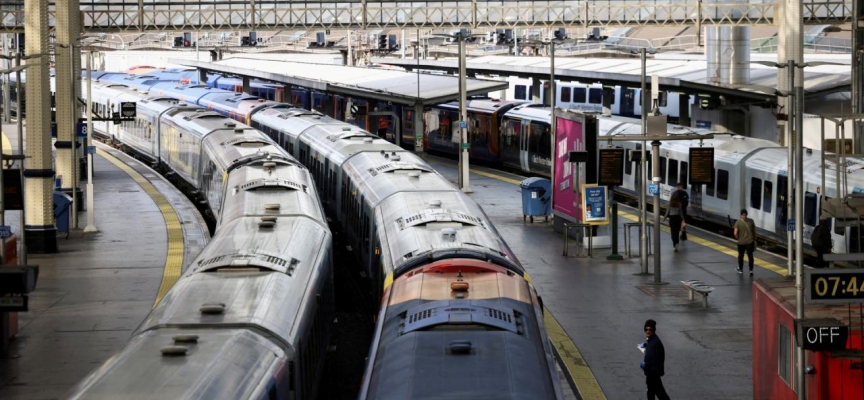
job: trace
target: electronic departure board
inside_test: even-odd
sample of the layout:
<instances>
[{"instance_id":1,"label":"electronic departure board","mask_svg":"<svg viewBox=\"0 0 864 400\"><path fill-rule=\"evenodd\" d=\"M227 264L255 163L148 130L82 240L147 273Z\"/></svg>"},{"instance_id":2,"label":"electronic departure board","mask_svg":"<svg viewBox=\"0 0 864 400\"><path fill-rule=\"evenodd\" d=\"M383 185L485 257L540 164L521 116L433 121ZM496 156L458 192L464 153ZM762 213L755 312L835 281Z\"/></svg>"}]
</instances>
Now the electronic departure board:
<instances>
[{"instance_id":1,"label":"electronic departure board","mask_svg":"<svg viewBox=\"0 0 864 400\"><path fill-rule=\"evenodd\" d=\"M714 147L691 147L689 150L689 168L690 184L712 184L714 179Z\"/></svg>"},{"instance_id":2,"label":"electronic departure board","mask_svg":"<svg viewBox=\"0 0 864 400\"><path fill-rule=\"evenodd\" d=\"M813 302L864 303L864 269L831 269L817 270L807 271L805 276L806 300Z\"/></svg>"},{"instance_id":3,"label":"electronic departure board","mask_svg":"<svg viewBox=\"0 0 864 400\"><path fill-rule=\"evenodd\" d=\"M618 186L623 185L624 149L599 149L599 174L598 185L611 186Z\"/></svg>"}]
</instances>

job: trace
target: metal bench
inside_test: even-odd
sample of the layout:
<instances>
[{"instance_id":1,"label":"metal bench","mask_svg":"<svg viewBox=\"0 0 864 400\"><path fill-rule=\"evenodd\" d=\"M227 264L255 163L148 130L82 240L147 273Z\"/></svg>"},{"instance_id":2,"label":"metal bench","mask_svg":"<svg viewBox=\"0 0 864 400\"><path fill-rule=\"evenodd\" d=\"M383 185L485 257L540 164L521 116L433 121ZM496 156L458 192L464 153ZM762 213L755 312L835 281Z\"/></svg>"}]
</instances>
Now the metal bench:
<instances>
[{"instance_id":1,"label":"metal bench","mask_svg":"<svg viewBox=\"0 0 864 400\"><path fill-rule=\"evenodd\" d=\"M705 284L704 282L697 280L689 280L687 281L680 281L687 290L688 288L688 297L690 301L694 300L694 293L697 293L703 296L703 308L707 308L707 302L708 294L712 292L714 288Z\"/></svg>"}]
</instances>

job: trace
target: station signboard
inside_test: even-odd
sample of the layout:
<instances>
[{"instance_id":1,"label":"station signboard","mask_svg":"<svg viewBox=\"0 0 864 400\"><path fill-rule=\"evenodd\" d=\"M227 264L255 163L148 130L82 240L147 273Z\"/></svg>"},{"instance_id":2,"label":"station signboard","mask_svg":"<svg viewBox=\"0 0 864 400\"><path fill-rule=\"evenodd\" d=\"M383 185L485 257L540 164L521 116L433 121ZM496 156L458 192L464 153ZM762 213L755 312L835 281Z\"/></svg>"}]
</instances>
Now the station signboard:
<instances>
[{"instance_id":1,"label":"station signboard","mask_svg":"<svg viewBox=\"0 0 864 400\"><path fill-rule=\"evenodd\" d=\"M623 185L624 165L624 154L625 152L623 148L618 148L614 149L599 149L599 156L598 185L619 186Z\"/></svg>"},{"instance_id":2,"label":"station signboard","mask_svg":"<svg viewBox=\"0 0 864 400\"><path fill-rule=\"evenodd\" d=\"M690 184L713 184L714 178L714 147L691 147L689 150L689 168Z\"/></svg>"}]
</instances>

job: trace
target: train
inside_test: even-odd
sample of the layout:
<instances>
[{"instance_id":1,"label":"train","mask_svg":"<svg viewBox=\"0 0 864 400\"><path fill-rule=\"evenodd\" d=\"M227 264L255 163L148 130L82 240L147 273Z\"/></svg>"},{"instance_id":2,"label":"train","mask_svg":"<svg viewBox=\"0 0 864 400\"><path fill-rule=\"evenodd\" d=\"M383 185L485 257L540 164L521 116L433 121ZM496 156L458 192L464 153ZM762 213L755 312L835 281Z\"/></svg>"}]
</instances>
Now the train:
<instances>
[{"instance_id":1,"label":"train","mask_svg":"<svg viewBox=\"0 0 864 400\"><path fill-rule=\"evenodd\" d=\"M93 100L102 106L128 100L137 102L137 117L117 125L96 121L94 129L98 136L108 136L141 159L148 160L209 210L217 222L211 240L131 336L131 342L67 393L74 399L137 397L175 399L209 398L278 399L314 398L323 372L335 316L332 247L333 238L311 171L260 131L202 107L162 96L150 96L117 83L93 83Z\"/></svg>"},{"instance_id":2,"label":"train","mask_svg":"<svg viewBox=\"0 0 864 400\"><path fill-rule=\"evenodd\" d=\"M632 89L618 85L611 87L597 83L587 84L579 82L555 80L555 106L558 108L600 113L603 111L603 95L610 95L609 104L609 112L613 115L628 117L640 117L643 111L641 89ZM511 76L506 80L510 83L503 100L532 101L532 79ZM678 95L661 92L658 101L658 110L662 115L666 115L670 123L678 123L680 110L680 100ZM547 85L541 85L539 96L542 102L546 102ZM690 104L695 104L696 97L691 95L687 98ZM494 97L494 93L490 93L490 97Z\"/></svg>"},{"instance_id":3,"label":"train","mask_svg":"<svg viewBox=\"0 0 864 400\"><path fill-rule=\"evenodd\" d=\"M167 137L152 139L156 131L148 118L165 115L171 111L142 112L142 103L171 101L188 106L204 104L209 98L208 109L197 111L239 124L243 121L268 137L268 141L307 167L326 215L340 228L340 236L356 256L357 270L372 283L373 297L380 300L373 339L362 384L361 398L415 398L434 395L456 398L473 398L482 394L505 399L561 399L562 395L552 347L544 327L542 302L528 275L481 207L415 154L351 124L316 112L269 100L222 97L224 90L166 81L138 90L113 80L94 84L94 109L101 113L116 109L132 92L148 98L138 101L138 119L113 127L107 123L100 125L108 140L143 153L156 151L153 163L160 163L159 158L186 157L184 165L171 169L194 190L190 177L206 175L213 186L218 185L218 170L210 174L193 168L194 163L203 163L207 157L194 155L197 142L186 138L175 142ZM182 129L190 122L182 117L171 117L172 129ZM157 143L171 144L186 149L171 154ZM445 388L437 384L442 376L454 377ZM222 190L237 191L236 186L220 186ZM508 365L521 365L521 369L501 368ZM477 382L497 383L479 386Z\"/></svg>"},{"instance_id":4,"label":"train","mask_svg":"<svg viewBox=\"0 0 864 400\"><path fill-rule=\"evenodd\" d=\"M786 239L787 211L786 187L789 183L786 168L786 149L775 142L714 131L710 129L686 127L668 123L667 131L670 135L686 133L713 133L717 139L703 141L703 145L716 146L714 188L703 185L688 185L687 164L690 146L699 146L698 142L667 141L661 144L661 175L662 205L666 205L671 192L679 181L687 185L692 205L688 210L691 218L727 225L732 224L744 207L756 222L759 241L784 247ZM502 101L491 99L470 99L466 105L468 112L468 139L472 160L529 174L547 177L551 176L551 127L552 109L546 106L519 101ZM822 160L819 151L807 150L805 157L805 201L804 242L808 252L812 252L809 237L824 208L839 208L829 204L845 194L837 189L835 172L827 174L824 189L821 176ZM451 102L428 108L424 113L424 150L454 158L458 153L458 102ZM833 230L833 251L843 253L864 248L860 235L860 222L851 217L830 218ZM599 116L599 137L626 134L641 134L641 122L637 119L619 116ZM850 195L864 194L864 170L856 166L864 163L860 158L850 158L846 161L857 167L847 169L846 186ZM624 185L615 188L615 193L633 202L637 199L635 177L626 175ZM625 142L622 146L630 151L638 148L640 142ZM404 148L412 148L413 140L400 143ZM635 164L629 161L624 170L631 172ZM165 83L154 85L150 88L174 87ZM837 171L832 161L827 161L828 168ZM239 118L253 118L254 111ZM761 181L761 195L755 192ZM254 104L261 99L246 99ZM166 93L179 90L170 88Z\"/></svg>"}]
</instances>

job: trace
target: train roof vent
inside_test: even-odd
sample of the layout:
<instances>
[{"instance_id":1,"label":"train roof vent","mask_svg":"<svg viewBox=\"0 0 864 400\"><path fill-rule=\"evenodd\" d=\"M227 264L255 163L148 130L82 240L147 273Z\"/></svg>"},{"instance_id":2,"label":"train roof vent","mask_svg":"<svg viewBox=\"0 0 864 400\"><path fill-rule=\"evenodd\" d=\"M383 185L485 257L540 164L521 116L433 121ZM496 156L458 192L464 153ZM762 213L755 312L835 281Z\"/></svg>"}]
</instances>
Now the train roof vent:
<instances>
[{"instance_id":1,"label":"train roof vent","mask_svg":"<svg viewBox=\"0 0 864 400\"><path fill-rule=\"evenodd\" d=\"M236 123L234 122L227 122L223 125L229 128L233 128L236 127Z\"/></svg>"},{"instance_id":2,"label":"train roof vent","mask_svg":"<svg viewBox=\"0 0 864 400\"><path fill-rule=\"evenodd\" d=\"M345 131L339 133L328 135L327 139L333 142L338 142L336 141L355 138L369 138L370 135L361 131Z\"/></svg>"},{"instance_id":3,"label":"train roof vent","mask_svg":"<svg viewBox=\"0 0 864 400\"><path fill-rule=\"evenodd\" d=\"M203 314L208 314L213 315L224 314L226 308L226 304L222 303L204 303L198 310Z\"/></svg>"},{"instance_id":4,"label":"train roof vent","mask_svg":"<svg viewBox=\"0 0 864 400\"><path fill-rule=\"evenodd\" d=\"M243 137L231 139L222 143L223 146L249 147L262 147L272 144L267 141L262 139Z\"/></svg>"},{"instance_id":5,"label":"train roof vent","mask_svg":"<svg viewBox=\"0 0 864 400\"><path fill-rule=\"evenodd\" d=\"M363 141L364 143L369 144L373 143L375 141L371 138L364 138Z\"/></svg>"},{"instance_id":6,"label":"train roof vent","mask_svg":"<svg viewBox=\"0 0 864 400\"><path fill-rule=\"evenodd\" d=\"M504 307L467 300L443 300L421 304L410 309L406 312L401 335L416 331L432 329L439 330L446 330L450 327L461 330L463 325L475 325L478 329L491 328L509 331L515 333L521 333L517 327L517 318L513 310ZM460 325L459 329L453 325Z\"/></svg>"},{"instance_id":7,"label":"train roof vent","mask_svg":"<svg viewBox=\"0 0 864 400\"><path fill-rule=\"evenodd\" d=\"M261 217L259 222L258 223L259 229L268 229L272 228L276 225L277 221L277 219L274 215L269 217Z\"/></svg>"},{"instance_id":8,"label":"train roof vent","mask_svg":"<svg viewBox=\"0 0 864 400\"><path fill-rule=\"evenodd\" d=\"M172 356L174 357L187 355L188 349L186 346L181 346L173 345L171 346L165 346L160 349L160 353L164 356Z\"/></svg>"},{"instance_id":9,"label":"train roof vent","mask_svg":"<svg viewBox=\"0 0 864 400\"><path fill-rule=\"evenodd\" d=\"M198 335L190 334L180 334L172 337L174 343L197 343L198 341L199 336Z\"/></svg>"},{"instance_id":10,"label":"train roof vent","mask_svg":"<svg viewBox=\"0 0 864 400\"><path fill-rule=\"evenodd\" d=\"M433 208L441 208L442 204L441 200L433 200L429 202L429 206Z\"/></svg>"},{"instance_id":11,"label":"train roof vent","mask_svg":"<svg viewBox=\"0 0 864 400\"><path fill-rule=\"evenodd\" d=\"M428 223L437 222L453 222L486 228L484 221L481 219L458 211L439 208L423 210L406 218L398 218L396 221L398 226L403 230L411 227L424 226Z\"/></svg>"},{"instance_id":12,"label":"train roof vent","mask_svg":"<svg viewBox=\"0 0 864 400\"><path fill-rule=\"evenodd\" d=\"M453 241L455 241L457 230L454 228L445 228L440 231L444 240Z\"/></svg>"},{"instance_id":13,"label":"train roof vent","mask_svg":"<svg viewBox=\"0 0 864 400\"><path fill-rule=\"evenodd\" d=\"M236 191L247 191L261 189L268 189L281 188L297 190L307 193L308 189L306 185L285 179L257 178L236 187Z\"/></svg>"},{"instance_id":14,"label":"train roof vent","mask_svg":"<svg viewBox=\"0 0 864 400\"><path fill-rule=\"evenodd\" d=\"M197 119L215 119L219 118L220 119L225 117L219 114L214 112L205 111L198 109L195 114L189 115L184 116L184 120L191 121Z\"/></svg>"},{"instance_id":15,"label":"train roof vent","mask_svg":"<svg viewBox=\"0 0 864 400\"><path fill-rule=\"evenodd\" d=\"M243 134L245 130L243 129L245 128L235 128L234 131L235 134Z\"/></svg>"},{"instance_id":16,"label":"train roof vent","mask_svg":"<svg viewBox=\"0 0 864 400\"><path fill-rule=\"evenodd\" d=\"M265 206L264 207L266 212L276 212L280 210L281 209L281 205L277 203L273 203L269 204L265 204Z\"/></svg>"},{"instance_id":17,"label":"train roof vent","mask_svg":"<svg viewBox=\"0 0 864 400\"><path fill-rule=\"evenodd\" d=\"M371 175L375 176L381 173L392 173L398 171L405 171L422 173L423 172L431 172L429 168L418 164L403 162L391 162L394 161L400 161L397 157L396 159L392 159L386 164L368 170Z\"/></svg>"},{"instance_id":18,"label":"train roof vent","mask_svg":"<svg viewBox=\"0 0 864 400\"><path fill-rule=\"evenodd\" d=\"M198 267L205 267L212 264L220 262L224 260L226 256L225 255L221 255L205 260L200 260L198 263Z\"/></svg>"}]
</instances>

